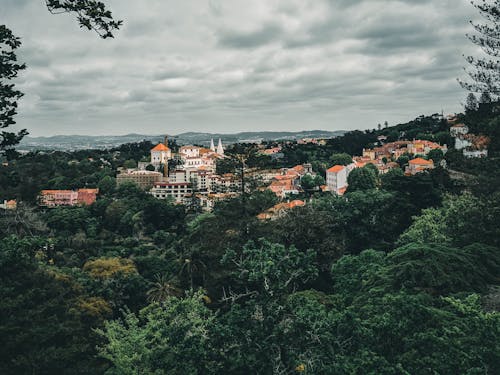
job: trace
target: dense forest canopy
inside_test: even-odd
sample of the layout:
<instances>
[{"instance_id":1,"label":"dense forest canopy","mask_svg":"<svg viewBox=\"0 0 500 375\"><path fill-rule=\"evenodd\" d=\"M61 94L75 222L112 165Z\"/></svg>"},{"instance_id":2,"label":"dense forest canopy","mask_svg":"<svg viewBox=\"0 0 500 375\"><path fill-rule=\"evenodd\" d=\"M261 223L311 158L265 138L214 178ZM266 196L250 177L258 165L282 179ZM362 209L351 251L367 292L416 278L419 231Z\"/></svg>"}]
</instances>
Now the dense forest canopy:
<instances>
[{"instance_id":1,"label":"dense forest canopy","mask_svg":"<svg viewBox=\"0 0 500 375\"><path fill-rule=\"evenodd\" d=\"M0 171L0 196L20 200L17 211L1 211L0 291L1 335L1 373L114 373L118 374L303 373L315 374L366 373L400 374L405 373L494 373L500 358L499 241L500 197L496 121L496 103L464 114L461 120L492 138L492 154L486 159L466 159L452 148L444 157L448 166L409 177L395 171L380 176L370 169L351 179L352 186L344 197L315 192L311 203L275 220L263 222L256 216L278 202L271 191L258 191L219 203L211 213L202 213L156 199L134 185L114 183L117 168L142 159L152 146L149 142L125 145L109 151L39 152L13 156ZM258 156L251 145L239 145L227 151L241 155L245 151L252 168L283 167L306 161L320 171L333 162L349 164L350 153L373 144L381 134L399 138L410 132L433 139L445 136L446 124L432 115L404 124L372 131L348 133L323 145L284 143L284 158L278 161ZM92 206L39 209L35 205L39 189L73 187L99 187L103 193ZM450 171L464 173L465 179L450 178ZM239 164L223 168L239 169Z\"/></svg>"}]
</instances>

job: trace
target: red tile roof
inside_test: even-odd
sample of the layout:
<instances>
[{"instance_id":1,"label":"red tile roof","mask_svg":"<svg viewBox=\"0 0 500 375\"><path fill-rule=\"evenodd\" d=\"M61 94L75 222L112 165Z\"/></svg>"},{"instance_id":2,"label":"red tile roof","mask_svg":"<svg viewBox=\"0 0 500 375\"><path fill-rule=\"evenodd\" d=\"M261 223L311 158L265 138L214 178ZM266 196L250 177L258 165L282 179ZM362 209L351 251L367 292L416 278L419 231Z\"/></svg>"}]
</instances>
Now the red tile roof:
<instances>
[{"instance_id":1,"label":"red tile roof","mask_svg":"<svg viewBox=\"0 0 500 375\"><path fill-rule=\"evenodd\" d=\"M300 173L305 171L305 169L303 165L298 165L296 166L295 166L291 169L295 170L295 171Z\"/></svg>"},{"instance_id":2,"label":"red tile roof","mask_svg":"<svg viewBox=\"0 0 500 375\"><path fill-rule=\"evenodd\" d=\"M432 161L421 158L417 158L409 161L410 164L419 165L430 165L434 163Z\"/></svg>"},{"instance_id":3,"label":"red tile roof","mask_svg":"<svg viewBox=\"0 0 500 375\"><path fill-rule=\"evenodd\" d=\"M154 147L151 151L168 151L169 149L168 147L161 143L160 143Z\"/></svg>"},{"instance_id":4,"label":"red tile roof","mask_svg":"<svg viewBox=\"0 0 500 375\"><path fill-rule=\"evenodd\" d=\"M346 167L342 165L336 165L327 170L327 172L337 173L344 169Z\"/></svg>"},{"instance_id":5,"label":"red tile roof","mask_svg":"<svg viewBox=\"0 0 500 375\"><path fill-rule=\"evenodd\" d=\"M46 195L61 194L67 194L75 192L71 190L43 190L39 193L42 195Z\"/></svg>"}]
</instances>

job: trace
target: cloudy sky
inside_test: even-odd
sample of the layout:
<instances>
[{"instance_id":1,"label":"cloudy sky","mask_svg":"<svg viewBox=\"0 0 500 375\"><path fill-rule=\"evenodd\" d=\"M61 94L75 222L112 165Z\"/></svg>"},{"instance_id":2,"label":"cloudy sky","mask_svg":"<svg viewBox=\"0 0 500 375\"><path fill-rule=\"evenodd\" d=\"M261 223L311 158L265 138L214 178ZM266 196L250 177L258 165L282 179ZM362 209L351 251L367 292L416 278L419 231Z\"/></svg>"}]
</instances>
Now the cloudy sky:
<instances>
[{"instance_id":1,"label":"cloudy sky","mask_svg":"<svg viewBox=\"0 0 500 375\"><path fill-rule=\"evenodd\" d=\"M475 52L463 34L472 31L468 21L477 17L468 0L149 0L106 0L115 17L124 20L124 25L113 40L101 40L93 33L81 30L71 15L49 15L42 0L0 0L0 20L22 38L23 46L19 54L28 66L18 83L26 94L21 103L18 126L27 128L32 135L76 134L177 133L188 131L232 132L253 130L354 129L372 128L386 120L391 124L408 121L419 115L439 112L452 113L460 110L465 94L455 80L462 75L463 55Z\"/></svg>"}]
</instances>

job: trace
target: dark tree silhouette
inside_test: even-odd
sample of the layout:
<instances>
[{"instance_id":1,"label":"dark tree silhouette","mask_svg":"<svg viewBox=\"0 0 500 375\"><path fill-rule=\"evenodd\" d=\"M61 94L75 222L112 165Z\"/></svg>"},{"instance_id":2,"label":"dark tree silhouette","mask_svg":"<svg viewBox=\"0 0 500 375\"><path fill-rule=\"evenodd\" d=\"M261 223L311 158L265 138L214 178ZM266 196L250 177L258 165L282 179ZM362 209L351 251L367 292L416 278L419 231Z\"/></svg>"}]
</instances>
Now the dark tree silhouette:
<instances>
[{"instance_id":1,"label":"dark tree silhouette","mask_svg":"<svg viewBox=\"0 0 500 375\"><path fill-rule=\"evenodd\" d=\"M113 19L111 11L108 10L103 2L94 0L81 0L77 1L73 0L45 0L48 9L52 14L71 13L75 13L80 27L95 31L103 38L113 38L113 31L118 30L124 21L120 20L116 21Z\"/></svg>"},{"instance_id":2,"label":"dark tree silhouette","mask_svg":"<svg viewBox=\"0 0 500 375\"><path fill-rule=\"evenodd\" d=\"M22 91L17 90L12 82L18 75L20 71L26 68L25 64L17 62L16 50L22 45L20 39L13 34L11 30L4 25L0 25L0 129L5 129L15 124L14 118L17 113L18 101L23 95ZM103 39L113 37L113 32L119 29L122 24L121 20L115 21L112 16L112 13L108 10L103 2L92 0L44 0L49 11L53 14L68 13L75 13L80 27L95 31ZM21 141L24 136L28 134L27 129L23 129L17 132L2 130L0 134L0 155L4 154L7 150L16 145Z\"/></svg>"},{"instance_id":3,"label":"dark tree silhouette","mask_svg":"<svg viewBox=\"0 0 500 375\"><path fill-rule=\"evenodd\" d=\"M15 37L11 31L4 25L0 25L0 129L5 129L15 124L14 117L17 113L17 102L23 95L20 91L15 89L15 85L9 82L18 76L19 71L25 69L25 65L18 62L15 52L17 48L21 45L19 38ZM16 144L27 134L27 130L22 130L16 133L2 130L0 134L0 154L4 150Z\"/></svg>"},{"instance_id":4,"label":"dark tree silhouette","mask_svg":"<svg viewBox=\"0 0 500 375\"><path fill-rule=\"evenodd\" d=\"M469 91L474 92L482 93L486 92L495 95L500 95L500 62L498 58L500 54L500 0L479 0L472 1L472 5L477 8L487 23L481 24L470 21L477 33L472 35L466 34L471 42L481 47L487 56L481 57L467 56L466 60L472 66L471 70L465 69L467 73L470 77L471 81L466 81L458 80L462 87Z\"/></svg>"}]
</instances>

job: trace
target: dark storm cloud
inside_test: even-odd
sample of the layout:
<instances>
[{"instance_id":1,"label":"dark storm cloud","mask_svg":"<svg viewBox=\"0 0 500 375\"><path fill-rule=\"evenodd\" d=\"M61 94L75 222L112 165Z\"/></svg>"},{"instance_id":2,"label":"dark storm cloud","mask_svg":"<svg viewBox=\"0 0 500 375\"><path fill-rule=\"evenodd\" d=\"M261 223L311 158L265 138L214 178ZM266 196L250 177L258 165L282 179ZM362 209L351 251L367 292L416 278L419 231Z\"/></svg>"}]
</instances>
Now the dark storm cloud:
<instances>
[{"instance_id":1,"label":"dark storm cloud","mask_svg":"<svg viewBox=\"0 0 500 375\"><path fill-rule=\"evenodd\" d=\"M124 19L125 24L114 40L100 40L94 34L80 30L74 18L67 14L54 16L47 13L42 0L1 0L0 17L24 41L19 56L29 67L18 80L19 86L26 94L20 106L19 127L27 127L32 134L77 133L94 134L140 132L153 133L192 131L225 131L287 129L348 129L373 127L387 119L391 123L405 121L423 113L458 111L464 94L456 82L456 77L462 75L463 55L475 51L463 34L471 31L467 20L477 16L467 0L259 0L251 2L240 0L151 0L146 3L133 0L106 0L117 18Z\"/></svg>"}]
</instances>

